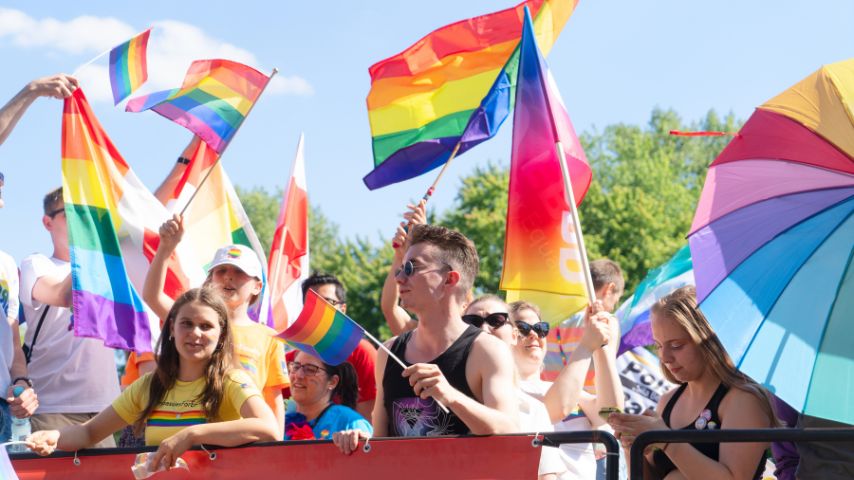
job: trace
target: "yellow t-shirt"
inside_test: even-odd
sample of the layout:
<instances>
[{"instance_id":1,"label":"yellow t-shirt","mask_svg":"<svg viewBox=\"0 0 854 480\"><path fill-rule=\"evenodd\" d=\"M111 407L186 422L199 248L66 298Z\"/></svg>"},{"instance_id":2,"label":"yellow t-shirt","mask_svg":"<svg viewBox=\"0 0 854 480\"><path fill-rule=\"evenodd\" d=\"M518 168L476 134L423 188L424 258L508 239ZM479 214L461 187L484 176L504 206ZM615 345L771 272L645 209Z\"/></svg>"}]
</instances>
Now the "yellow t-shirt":
<instances>
[{"instance_id":1,"label":"yellow t-shirt","mask_svg":"<svg viewBox=\"0 0 854 480\"><path fill-rule=\"evenodd\" d=\"M147 421L145 431L145 442L147 446L158 445L162 441L189 426L207 423L205 414L198 400L205 387L205 378L203 377L191 382L176 381L175 386L166 393L165 397L155 409ZM217 421L228 421L241 419L240 410L244 402L249 398L260 394L252 381L246 373L240 370L233 370L228 373L224 383L224 397L217 416ZM113 402L112 407L125 422L132 425L147 406L151 373L143 376L132 384Z\"/></svg>"},{"instance_id":2,"label":"yellow t-shirt","mask_svg":"<svg viewBox=\"0 0 854 480\"><path fill-rule=\"evenodd\" d=\"M248 373L260 390L272 388L282 389L290 385L284 353L284 347L282 343L275 339L276 332L267 326L256 323L233 325L233 340L235 357L242 369Z\"/></svg>"}]
</instances>

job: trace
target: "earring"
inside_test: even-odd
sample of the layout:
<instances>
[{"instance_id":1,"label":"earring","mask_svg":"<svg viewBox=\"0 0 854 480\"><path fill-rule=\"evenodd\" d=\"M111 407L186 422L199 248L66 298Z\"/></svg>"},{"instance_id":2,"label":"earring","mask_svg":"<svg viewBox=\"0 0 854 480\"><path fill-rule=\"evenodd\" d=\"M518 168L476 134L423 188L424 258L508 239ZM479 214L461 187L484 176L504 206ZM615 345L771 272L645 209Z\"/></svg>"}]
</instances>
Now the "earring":
<instances>
[{"instance_id":1,"label":"earring","mask_svg":"<svg viewBox=\"0 0 854 480\"><path fill-rule=\"evenodd\" d=\"M170 340L168 341L173 341L173 336L170 332L168 339Z\"/></svg>"}]
</instances>

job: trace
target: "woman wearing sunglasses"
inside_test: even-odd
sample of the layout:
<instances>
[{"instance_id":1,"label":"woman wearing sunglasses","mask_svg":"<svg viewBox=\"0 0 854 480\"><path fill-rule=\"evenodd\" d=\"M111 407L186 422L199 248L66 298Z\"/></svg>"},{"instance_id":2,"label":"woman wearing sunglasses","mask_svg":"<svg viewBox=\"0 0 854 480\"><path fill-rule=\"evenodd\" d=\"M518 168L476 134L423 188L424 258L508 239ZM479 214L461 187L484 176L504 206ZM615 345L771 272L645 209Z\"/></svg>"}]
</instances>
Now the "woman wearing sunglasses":
<instances>
[{"instance_id":1,"label":"woman wearing sunglasses","mask_svg":"<svg viewBox=\"0 0 854 480\"><path fill-rule=\"evenodd\" d=\"M577 431L605 427L605 423L598 413L602 408L623 406L623 396L616 367L616 351L619 340L615 320L611 320L607 313L587 314L579 343L554 383L543 381L540 376L544 362L549 324L541 320L538 308L532 304L520 301L510 305L510 317L515 328L516 340L513 350L521 390L544 404L556 431ZM595 453L592 444L569 444L561 448L568 472L560 478L595 479L596 471ZM584 383L592 361L595 368L595 383L597 396L584 391Z\"/></svg>"},{"instance_id":2,"label":"woman wearing sunglasses","mask_svg":"<svg viewBox=\"0 0 854 480\"><path fill-rule=\"evenodd\" d=\"M353 366L347 362L335 366L324 363L318 358L303 352L298 352L293 361L288 364L291 381L292 402L285 417L285 440L327 440L332 438L333 433L345 430L360 430L371 436L373 432L371 424L355 410L358 396L358 388L356 372Z\"/></svg>"}]
</instances>

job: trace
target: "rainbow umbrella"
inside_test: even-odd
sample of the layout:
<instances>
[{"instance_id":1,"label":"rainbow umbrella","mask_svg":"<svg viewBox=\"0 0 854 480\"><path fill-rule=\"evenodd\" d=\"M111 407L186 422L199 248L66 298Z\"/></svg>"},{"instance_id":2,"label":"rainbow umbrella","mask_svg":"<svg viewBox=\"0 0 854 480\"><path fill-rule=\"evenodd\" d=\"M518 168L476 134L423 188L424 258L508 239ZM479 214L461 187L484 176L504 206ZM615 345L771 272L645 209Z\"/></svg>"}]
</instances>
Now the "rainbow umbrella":
<instances>
[{"instance_id":1,"label":"rainbow umbrella","mask_svg":"<svg viewBox=\"0 0 854 480\"><path fill-rule=\"evenodd\" d=\"M854 228L854 59L825 66L759 107L710 167L689 236L699 302L737 366L800 412L850 424L854 423L854 271L851 267Z\"/></svg>"}]
</instances>

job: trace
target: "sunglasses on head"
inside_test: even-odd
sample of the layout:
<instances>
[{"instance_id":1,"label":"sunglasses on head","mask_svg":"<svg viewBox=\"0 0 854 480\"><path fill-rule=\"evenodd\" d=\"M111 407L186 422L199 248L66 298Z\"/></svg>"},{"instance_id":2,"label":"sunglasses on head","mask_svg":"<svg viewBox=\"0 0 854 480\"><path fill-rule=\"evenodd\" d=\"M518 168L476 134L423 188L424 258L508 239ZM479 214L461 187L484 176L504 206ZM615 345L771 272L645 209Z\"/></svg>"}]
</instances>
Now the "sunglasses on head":
<instances>
[{"instance_id":1,"label":"sunglasses on head","mask_svg":"<svg viewBox=\"0 0 854 480\"><path fill-rule=\"evenodd\" d=\"M522 336L528 336L532 330L537 334L538 337L543 338L547 336L549 331L549 324L546 322L538 322L532 325L525 322L520 321L515 324L517 329Z\"/></svg>"},{"instance_id":2,"label":"sunglasses on head","mask_svg":"<svg viewBox=\"0 0 854 480\"><path fill-rule=\"evenodd\" d=\"M494 329L500 328L508 322L509 314L505 312L498 312L487 315L486 318L476 314L463 315L462 320L466 323L471 325L477 328L481 328L484 323L486 323Z\"/></svg>"}]
</instances>

